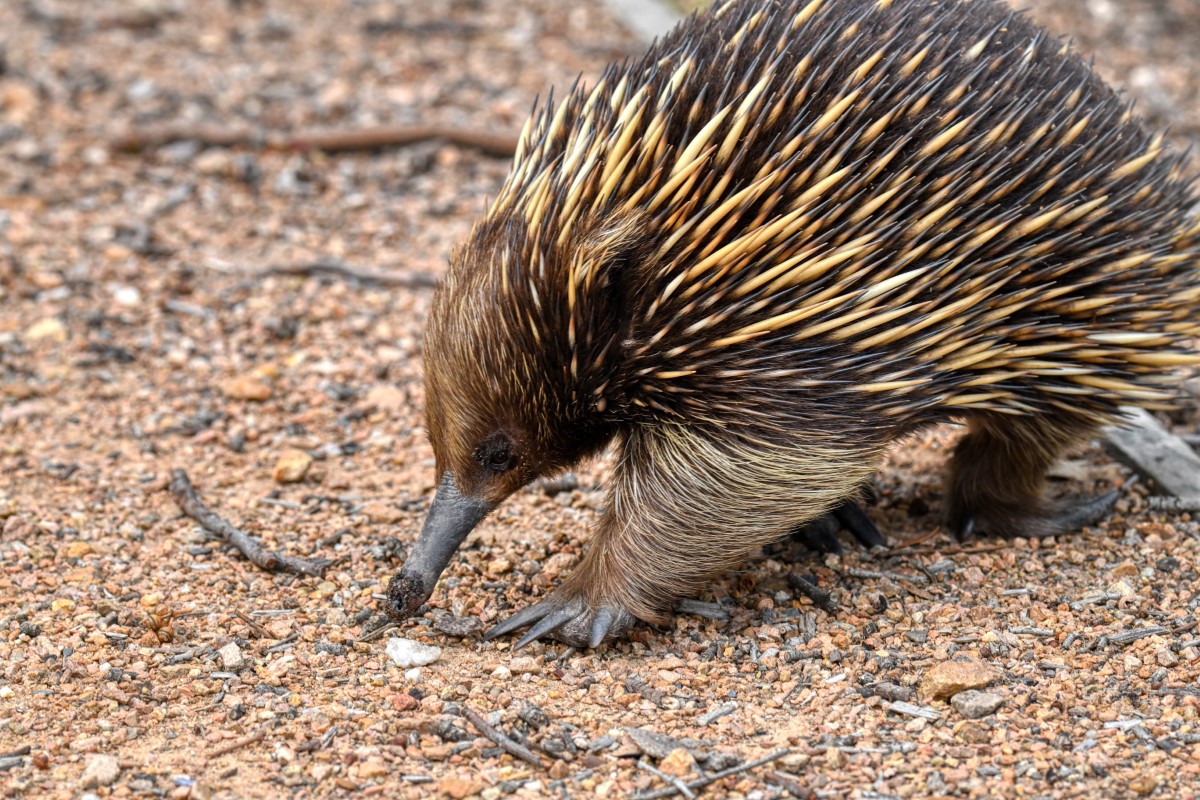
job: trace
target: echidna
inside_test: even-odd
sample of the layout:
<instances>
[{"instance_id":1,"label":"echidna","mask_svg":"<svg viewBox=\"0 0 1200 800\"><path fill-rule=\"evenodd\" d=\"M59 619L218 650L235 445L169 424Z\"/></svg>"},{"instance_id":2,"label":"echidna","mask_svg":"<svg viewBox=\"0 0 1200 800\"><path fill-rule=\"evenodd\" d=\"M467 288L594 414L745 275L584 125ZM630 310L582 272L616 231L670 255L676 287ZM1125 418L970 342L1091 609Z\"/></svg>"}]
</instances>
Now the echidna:
<instances>
[{"instance_id":1,"label":"echidna","mask_svg":"<svg viewBox=\"0 0 1200 800\"><path fill-rule=\"evenodd\" d=\"M425 601L459 543L488 512L518 488L617 442L610 500L582 563L550 597L498 626L492 636L533 623L523 642L549 633L570 644L595 646L636 620L662 621L675 601L759 549L853 498L897 438L931 422L965 419L969 430L953 453L945 495L947 519L955 531L1034 536L1070 531L1103 516L1111 497L1065 506L1042 498L1044 471L1065 448L1117 417L1121 403L1157 408L1171 402L1171 367L1200 362L1186 340L1200 333L1200 224L1188 213L1197 200L1181 162L1068 47L994 0L727 0L685 21L636 61L610 67L597 82L534 110L500 195L457 253L431 307L425 349L427 415L441 483L419 540L388 590L393 614L410 615Z\"/></svg>"}]
</instances>

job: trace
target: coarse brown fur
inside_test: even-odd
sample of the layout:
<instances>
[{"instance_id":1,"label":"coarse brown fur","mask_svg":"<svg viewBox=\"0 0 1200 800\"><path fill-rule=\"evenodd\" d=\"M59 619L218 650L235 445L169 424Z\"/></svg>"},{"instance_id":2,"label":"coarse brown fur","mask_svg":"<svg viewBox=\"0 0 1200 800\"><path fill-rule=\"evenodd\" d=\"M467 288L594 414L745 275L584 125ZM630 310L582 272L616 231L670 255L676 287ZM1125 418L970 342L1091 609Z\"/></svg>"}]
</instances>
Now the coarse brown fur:
<instances>
[{"instance_id":1,"label":"coarse brown fur","mask_svg":"<svg viewBox=\"0 0 1200 800\"><path fill-rule=\"evenodd\" d=\"M857 492L896 438L927 423L966 418L971 428L951 459L946 512L955 529L1038 536L1077 526L1081 518L1042 501L1043 471L1067 448L1117 416L1120 404L1162 407L1171 401L1172 368L1198 362L1187 341L1200 333L1200 227L1189 212L1197 201L1181 164L1069 47L993 0L730 0L686 21L634 62L612 67L590 88L578 85L532 114L506 185L453 261L434 300L426 342L428 424L439 467L464 494L496 502L537 476L565 467L616 439L619 451L609 505L583 562L554 597L574 599L585 615L606 606L658 621L678 597ZM486 463L491 441L504 442L503 469Z\"/></svg>"}]
</instances>

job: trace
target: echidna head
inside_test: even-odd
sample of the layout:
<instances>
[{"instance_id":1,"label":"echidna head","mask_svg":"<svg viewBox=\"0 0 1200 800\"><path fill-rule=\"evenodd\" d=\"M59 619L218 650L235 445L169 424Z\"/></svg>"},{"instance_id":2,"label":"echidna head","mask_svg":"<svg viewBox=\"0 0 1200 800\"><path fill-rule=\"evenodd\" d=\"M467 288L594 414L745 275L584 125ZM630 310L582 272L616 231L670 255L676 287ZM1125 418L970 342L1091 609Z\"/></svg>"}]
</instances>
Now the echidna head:
<instances>
[{"instance_id":1,"label":"echidna head","mask_svg":"<svg viewBox=\"0 0 1200 800\"><path fill-rule=\"evenodd\" d=\"M604 394L621 331L612 269L590 277L582 273L612 250L589 246L596 238L558 248L533 242L520 222L478 225L469 243L455 254L445 281L435 292L426 333L424 354L427 425L440 478L437 493L416 546L389 588L394 613L403 617L417 612L460 543L497 504L533 479L563 469L604 445L614 431L605 414Z\"/></svg>"}]
</instances>

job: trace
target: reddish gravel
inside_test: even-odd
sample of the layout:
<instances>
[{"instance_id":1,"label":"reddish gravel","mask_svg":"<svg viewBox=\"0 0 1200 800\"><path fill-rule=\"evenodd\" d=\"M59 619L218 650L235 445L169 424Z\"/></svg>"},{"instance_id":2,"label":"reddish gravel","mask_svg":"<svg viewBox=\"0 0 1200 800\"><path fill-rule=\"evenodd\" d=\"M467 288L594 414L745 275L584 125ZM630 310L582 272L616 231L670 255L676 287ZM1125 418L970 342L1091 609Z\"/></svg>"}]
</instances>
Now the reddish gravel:
<instances>
[{"instance_id":1,"label":"reddish gravel","mask_svg":"<svg viewBox=\"0 0 1200 800\"><path fill-rule=\"evenodd\" d=\"M507 170L503 160L433 142L381 153L328 156L174 144L135 156L111 152L106 144L131 126L183 120L282 128L434 123L499 134L517 129L536 95L639 49L599 2L459 0L434 5L370 0L71 2L0 3L0 788L11 797L298 797L621 797L670 785L637 762L689 779L786 748L779 761L720 780L706 797L1197 797L1200 775L1200 524L1146 511L1147 490L1094 446L1058 469L1065 493L1122 487L1117 513L1102 526L1066 540L954 543L937 530L942 462L956 432L938 429L904 443L880 477L874 514L895 545L888 553L817 557L785 547L708 588L698 611L594 654L541 643L513 655L509 641L479 644L475 632L542 596L575 564L603 500L603 463L579 471L580 487L552 496L533 488L512 499L470 539L433 595L433 612L393 633L442 648L440 659L411 676L388 659L384 640L356 641L426 510L434 479L422 418L420 338L429 290L373 286L337 278L261 274L329 258L363 269L437 272ZM1200 7L1190 0L1035 0L1033 14L1074 37L1177 143L1200 139ZM276 549L336 562L322 579L260 572L183 517L165 487L171 468L184 467L211 508ZM464 705L538 755L542 770L502 752L462 715ZM796 569L833 591L841 610L827 615L788 587ZM1197 431L1196 402L1169 420L1182 433Z\"/></svg>"}]
</instances>

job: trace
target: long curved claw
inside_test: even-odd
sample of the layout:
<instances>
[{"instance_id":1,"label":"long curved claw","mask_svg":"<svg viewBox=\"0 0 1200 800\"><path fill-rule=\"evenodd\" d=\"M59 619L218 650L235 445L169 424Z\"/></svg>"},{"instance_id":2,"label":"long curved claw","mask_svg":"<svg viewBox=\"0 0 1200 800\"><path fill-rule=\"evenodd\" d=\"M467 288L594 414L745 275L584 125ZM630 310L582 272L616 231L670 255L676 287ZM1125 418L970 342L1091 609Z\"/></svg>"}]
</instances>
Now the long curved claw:
<instances>
[{"instance_id":1,"label":"long curved claw","mask_svg":"<svg viewBox=\"0 0 1200 800\"><path fill-rule=\"evenodd\" d=\"M1054 519L1054 523L1064 532L1076 531L1088 526L1093 525L1109 514L1119 497L1119 490L1111 490L1099 496L1079 500L1072 504L1064 505Z\"/></svg>"},{"instance_id":2,"label":"long curved claw","mask_svg":"<svg viewBox=\"0 0 1200 800\"><path fill-rule=\"evenodd\" d=\"M887 542L875 524L858 503L851 501L847 501L834 510L833 514L837 521L857 539L864 547L886 547Z\"/></svg>"},{"instance_id":3,"label":"long curved claw","mask_svg":"<svg viewBox=\"0 0 1200 800\"><path fill-rule=\"evenodd\" d=\"M542 618L546 611L543 607L544 603L539 603L521 610L489 630L482 637L484 641L489 641L500 636L507 634L532 623Z\"/></svg>"},{"instance_id":4,"label":"long curved claw","mask_svg":"<svg viewBox=\"0 0 1200 800\"><path fill-rule=\"evenodd\" d=\"M513 649L520 649L557 628L564 623L578 615L578 611L572 607L573 603L560 608L555 609L534 624L517 643Z\"/></svg>"},{"instance_id":5,"label":"long curved claw","mask_svg":"<svg viewBox=\"0 0 1200 800\"><path fill-rule=\"evenodd\" d=\"M592 621L589 634L588 647L595 648L599 646L604 640L617 616L613 609L606 607L602 607L596 613Z\"/></svg>"},{"instance_id":6,"label":"long curved claw","mask_svg":"<svg viewBox=\"0 0 1200 800\"><path fill-rule=\"evenodd\" d=\"M796 528L791 535L810 549L820 552L839 553L843 550L837 534L842 527L852 533L857 541L865 547L887 546L886 540L871 519L857 502L848 500L827 514Z\"/></svg>"},{"instance_id":7,"label":"long curved claw","mask_svg":"<svg viewBox=\"0 0 1200 800\"><path fill-rule=\"evenodd\" d=\"M636 619L625 609L607 605L592 609L582 597L565 595L560 591L543 601L520 611L488 631L483 638L490 640L528 625L533 625L516 644L513 649L519 649L547 635L572 646L596 648L607 639L617 637L633 625Z\"/></svg>"},{"instance_id":8,"label":"long curved claw","mask_svg":"<svg viewBox=\"0 0 1200 800\"><path fill-rule=\"evenodd\" d=\"M842 547L838 537L839 524L833 514L827 514L795 529L792 533L792 537L800 541L808 549L823 553L842 553Z\"/></svg>"}]
</instances>

